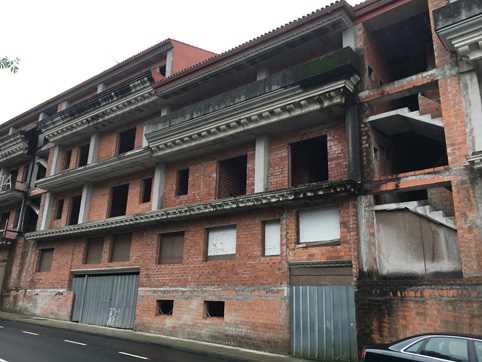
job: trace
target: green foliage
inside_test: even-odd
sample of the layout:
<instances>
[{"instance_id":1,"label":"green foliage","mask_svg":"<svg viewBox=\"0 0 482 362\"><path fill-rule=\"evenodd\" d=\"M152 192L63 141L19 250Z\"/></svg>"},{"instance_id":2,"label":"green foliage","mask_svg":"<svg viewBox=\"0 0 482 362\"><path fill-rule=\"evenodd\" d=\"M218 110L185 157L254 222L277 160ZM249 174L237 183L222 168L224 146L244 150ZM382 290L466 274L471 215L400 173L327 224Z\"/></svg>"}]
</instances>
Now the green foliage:
<instances>
[{"instance_id":1,"label":"green foliage","mask_svg":"<svg viewBox=\"0 0 482 362\"><path fill-rule=\"evenodd\" d=\"M16 73L19 69L19 65L20 59L17 57L12 59L5 56L1 58L0 59L0 69L9 69L12 73Z\"/></svg>"}]
</instances>

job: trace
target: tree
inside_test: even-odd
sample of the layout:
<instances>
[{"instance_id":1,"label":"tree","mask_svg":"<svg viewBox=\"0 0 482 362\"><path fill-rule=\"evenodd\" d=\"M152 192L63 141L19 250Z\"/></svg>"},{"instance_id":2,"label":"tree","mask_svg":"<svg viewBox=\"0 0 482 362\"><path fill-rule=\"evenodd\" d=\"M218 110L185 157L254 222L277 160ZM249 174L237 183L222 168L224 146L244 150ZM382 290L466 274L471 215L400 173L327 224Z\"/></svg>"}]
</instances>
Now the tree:
<instances>
[{"instance_id":1,"label":"tree","mask_svg":"<svg viewBox=\"0 0 482 362\"><path fill-rule=\"evenodd\" d=\"M1 58L0 59L0 69L9 69L12 73L16 73L19 69L19 64L20 60L18 57L14 58L13 59L6 56L5 56Z\"/></svg>"}]
</instances>

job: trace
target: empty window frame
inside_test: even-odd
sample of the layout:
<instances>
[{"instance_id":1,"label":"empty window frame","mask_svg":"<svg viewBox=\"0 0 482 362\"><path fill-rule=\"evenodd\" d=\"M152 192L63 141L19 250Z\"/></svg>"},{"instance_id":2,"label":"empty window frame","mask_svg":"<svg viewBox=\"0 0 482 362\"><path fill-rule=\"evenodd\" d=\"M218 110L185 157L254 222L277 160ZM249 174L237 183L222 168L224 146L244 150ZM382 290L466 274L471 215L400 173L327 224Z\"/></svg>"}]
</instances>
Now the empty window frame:
<instances>
[{"instance_id":1,"label":"empty window frame","mask_svg":"<svg viewBox=\"0 0 482 362\"><path fill-rule=\"evenodd\" d=\"M205 301L205 317L208 318L224 318L225 310L225 302L223 301Z\"/></svg>"},{"instance_id":2,"label":"empty window frame","mask_svg":"<svg viewBox=\"0 0 482 362\"><path fill-rule=\"evenodd\" d=\"M128 261L130 260L131 244L131 234L116 234L113 238L111 251L110 262L117 262Z\"/></svg>"},{"instance_id":3,"label":"empty window frame","mask_svg":"<svg viewBox=\"0 0 482 362\"><path fill-rule=\"evenodd\" d=\"M63 211L64 201L64 199L59 199L56 201L55 212L55 219L61 219Z\"/></svg>"},{"instance_id":4,"label":"empty window frame","mask_svg":"<svg viewBox=\"0 0 482 362\"><path fill-rule=\"evenodd\" d=\"M152 177L148 177L150 178L145 178L141 180L141 189L140 202L142 203L146 203L151 201L152 185Z\"/></svg>"},{"instance_id":5,"label":"empty window frame","mask_svg":"<svg viewBox=\"0 0 482 362\"><path fill-rule=\"evenodd\" d=\"M159 264L179 264L183 262L184 236L184 232L177 232L175 233L168 233L160 235L159 253L159 259L158 257Z\"/></svg>"},{"instance_id":6,"label":"empty window frame","mask_svg":"<svg viewBox=\"0 0 482 362\"><path fill-rule=\"evenodd\" d=\"M66 170L70 168L70 166L72 155L72 150L70 149L66 150L65 150L64 154L63 165L63 170Z\"/></svg>"},{"instance_id":7,"label":"empty window frame","mask_svg":"<svg viewBox=\"0 0 482 362\"><path fill-rule=\"evenodd\" d=\"M240 196L246 194L247 166L247 158L246 154L241 156L220 161L218 165L218 197L223 198Z\"/></svg>"},{"instance_id":8,"label":"empty window frame","mask_svg":"<svg viewBox=\"0 0 482 362\"><path fill-rule=\"evenodd\" d=\"M174 300L157 300L157 311L158 315L162 315L171 316L173 313L174 304Z\"/></svg>"},{"instance_id":9,"label":"empty window frame","mask_svg":"<svg viewBox=\"0 0 482 362\"><path fill-rule=\"evenodd\" d=\"M311 183L324 181L328 180L328 161L327 138L326 136L322 136L294 143L290 145L290 160L291 182L292 187Z\"/></svg>"},{"instance_id":10,"label":"empty window frame","mask_svg":"<svg viewBox=\"0 0 482 362\"><path fill-rule=\"evenodd\" d=\"M37 171L35 180L38 180L42 179L46 177L46 167L39 163L37 163Z\"/></svg>"},{"instance_id":11,"label":"empty window frame","mask_svg":"<svg viewBox=\"0 0 482 362\"><path fill-rule=\"evenodd\" d=\"M129 151L134 150L135 146L136 128L133 128L129 129L119 133L118 148L118 154L120 155Z\"/></svg>"},{"instance_id":12,"label":"empty window frame","mask_svg":"<svg viewBox=\"0 0 482 362\"><path fill-rule=\"evenodd\" d=\"M234 257L236 253L236 226L228 226L212 228L207 230L207 259L209 260L222 259L227 258Z\"/></svg>"},{"instance_id":13,"label":"empty window frame","mask_svg":"<svg viewBox=\"0 0 482 362\"><path fill-rule=\"evenodd\" d=\"M122 216L126 214L129 189L129 184L122 184L124 185L113 186L111 192L111 204L110 208L109 217L113 217Z\"/></svg>"},{"instance_id":14,"label":"empty window frame","mask_svg":"<svg viewBox=\"0 0 482 362\"><path fill-rule=\"evenodd\" d=\"M104 242L104 238L92 238L87 240L86 247L85 260L85 264L100 264L102 260Z\"/></svg>"},{"instance_id":15,"label":"empty window frame","mask_svg":"<svg viewBox=\"0 0 482 362\"><path fill-rule=\"evenodd\" d=\"M82 167L86 165L87 165L88 161L90 146L90 144L85 144L81 146L80 147L79 154L78 167Z\"/></svg>"},{"instance_id":16,"label":"empty window frame","mask_svg":"<svg viewBox=\"0 0 482 362\"><path fill-rule=\"evenodd\" d=\"M339 241L340 237L340 217L338 208L334 207L325 207L321 208L312 208L299 211L298 215L299 239L299 243L311 243L315 242L324 243Z\"/></svg>"},{"instance_id":17,"label":"empty window frame","mask_svg":"<svg viewBox=\"0 0 482 362\"><path fill-rule=\"evenodd\" d=\"M38 261L37 272L47 272L51 271L52 264L53 260L54 248L49 248L51 249L40 249L39 252L39 257Z\"/></svg>"},{"instance_id":18,"label":"empty window frame","mask_svg":"<svg viewBox=\"0 0 482 362\"><path fill-rule=\"evenodd\" d=\"M189 170L187 167L186 169L182 169L177 171L176 186L176 196L179 196L188 194L189 184Z\"/></svg>"},{"instance_id":19,"label":"empty window frame","mask_svg":"<svg viewBox=\"0 0 482 362\"><path fill-rule=\"evenodd\" d=\"M0 214L0 230L3 230L7 228L8 219L9 219L10 212L4 212Z\"/></svg>"},{"instance_id":20,"label":"empty window frame","mask_svg":"<svg viewBox=\"0 0 482 362\"><path fill-rule=\"evenodd\" d=\"M78 224L79 220L81 201L81 195L77 195L77 196L72 197L71 201L70 212L69 216L68 225L74 225Z\"/></svg>"},{"instance_id":21,"label":"empty window frame","mask_svg":"<svg viewBox=\"0 0 482 362\"><path fill-rule=\"evenodd\" d=\"M264 243L263 248L264 252L264 256L275 256L280 255L281 251L281 239L280 220L273 220L269 221L264 221L263 226L264 238L263 236Z\"/></svg>"}]
</instances>

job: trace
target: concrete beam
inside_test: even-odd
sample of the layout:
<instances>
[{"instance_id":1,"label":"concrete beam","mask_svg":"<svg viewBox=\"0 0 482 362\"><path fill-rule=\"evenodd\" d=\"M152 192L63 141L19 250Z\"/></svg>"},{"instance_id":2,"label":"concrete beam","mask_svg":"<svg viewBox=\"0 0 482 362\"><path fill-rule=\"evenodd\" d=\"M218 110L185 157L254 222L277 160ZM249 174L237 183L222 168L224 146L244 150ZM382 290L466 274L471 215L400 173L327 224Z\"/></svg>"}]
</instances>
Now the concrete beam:
<instances>
[{"instance_id":1,"label":"concrete beam","mask_svg":"<svg viewBox=\"0 0 482 362\"><path fill-rule=\"evenodd\" d=\"M255 192L263 192L267 190L268 182L269 151L269 139L266 137L259 137L256 139L255 150Z\"/></svg>"},{"instance_id":2,"label":"concrete beam","mask_svg":"<svg viewBox=\"0 0 482 362\"><path fill-rule=\"evenodd\" d=\"M88 221L88 215L90 206L90 202L93 188L91 184L87 184L83 186L83 187L81 199L79 216L78 223L83 223Z\"/></svg>"},{"instance_id":3,"label":"concrete beam","mask_svg":"<svg viewBox=\"0 0 482 362\"><path fill-rule=\"evenodd\" d=\"M165 188L166 168L165 164L158 164L155 169L152 188L152 210L160 210L163 206L163 200Z\"/></svg>"},{"instance_id":4,"label":"concrete beam","mask_svg":"<svg viewBox=\"0 0 482 362\"><path fill-rule=\"evenodd\" d=\"M39 220L39 229L42 230L47 230L49 227L53 205L54 200L53 195L49 192L42 196L43 200L43 208L41 217Z\"/></svg>"},{"instance_id":5,"label":"concrete beam","mask_svg":"<svg viewBox=\"0 0 482 362\"><path fill-rule=\"evenodd\" d=\"M95 163L97 160L97 156L98 148L100 141L100 135L97 133L92 135L91 134L89 148L88 160L88 164Z\"/></svg>"}]
</instances>

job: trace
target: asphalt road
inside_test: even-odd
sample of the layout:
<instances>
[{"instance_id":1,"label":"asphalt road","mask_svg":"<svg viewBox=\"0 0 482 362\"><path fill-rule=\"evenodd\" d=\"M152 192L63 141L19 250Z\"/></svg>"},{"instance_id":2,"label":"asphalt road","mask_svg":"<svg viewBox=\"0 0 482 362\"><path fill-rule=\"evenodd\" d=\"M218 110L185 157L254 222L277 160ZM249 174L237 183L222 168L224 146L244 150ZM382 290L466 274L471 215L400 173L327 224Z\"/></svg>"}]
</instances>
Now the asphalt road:
<instances>
[{"instance_id":1,"label":"asphalt road","mask_svg":"<svg viewBox=\"0 0 482 362\"><path fill-rule=\"evenodd\" d=\"M237 361L232 359L224 359L219 357L193 353L147 343L140 343L114 338L94 335L90 334L47 327L14 321L0 320L0 362L104 362L119 361L124 362L155 361L164 362L225 361Z\"/></svg>"}]
</instances>

